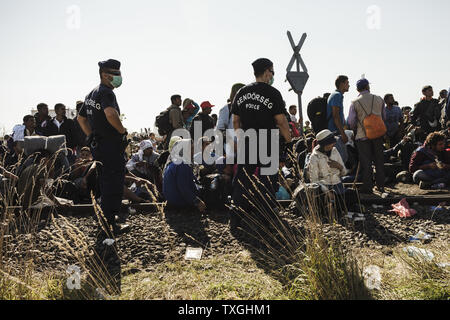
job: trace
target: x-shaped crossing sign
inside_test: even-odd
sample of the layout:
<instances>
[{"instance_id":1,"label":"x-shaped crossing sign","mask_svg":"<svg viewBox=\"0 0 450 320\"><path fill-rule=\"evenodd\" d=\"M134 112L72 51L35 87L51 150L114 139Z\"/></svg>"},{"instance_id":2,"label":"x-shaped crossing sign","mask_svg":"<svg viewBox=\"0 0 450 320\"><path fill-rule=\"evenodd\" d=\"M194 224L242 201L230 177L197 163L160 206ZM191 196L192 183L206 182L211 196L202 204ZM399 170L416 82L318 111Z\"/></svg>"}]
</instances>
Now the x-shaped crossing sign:
<instances>
[{"instance_id":1,"label":"x-shaped crossing sign","mask_svg":"<svg viewBox=\"0 0 450 320\"><path fill-rule=\"evenodd\" d=\"M300 54L300 51L307 37L306 33L303 34L301 39L298 45L296 46L294 41L290 32L288 30L287 34L293 50L294 50L294 53L289 64L287 68L287 79L291 85L292 89L297 93L300 94L302 93L307 82L309 78L308 71L306 66ZM297 71L291 71L296 62ZM301 65L303 71L299 70Z\"/></svg>"},{"instance_id":2,"label":"x-shaped crossing sign","mask_svg":"<svg viewBox=\"0 0 450 320\"><path fill-rule=\"evenodd\" d=\"M288 31L287 34L293 50L294 50L294 53L289 64L287 68L287 72L290 72L295 62L297 62L297 72L300 72L300 68L299 65L301 65L304 72L308 72L306 65L304 63L300 54L300 51L307 37L306 33L303 34L301 39L298 45L296 46L290 31Z\"/></svg>"}]
</instances>

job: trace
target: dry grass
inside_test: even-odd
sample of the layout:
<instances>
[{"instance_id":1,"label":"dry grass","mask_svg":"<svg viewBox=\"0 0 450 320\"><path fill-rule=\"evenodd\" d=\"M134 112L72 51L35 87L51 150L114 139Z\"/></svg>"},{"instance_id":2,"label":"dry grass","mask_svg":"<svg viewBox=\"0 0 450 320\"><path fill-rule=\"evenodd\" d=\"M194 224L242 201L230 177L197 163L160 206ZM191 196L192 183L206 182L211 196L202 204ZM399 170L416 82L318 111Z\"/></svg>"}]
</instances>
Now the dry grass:
<instances>
[{"instance_id":1,"label":"dry grass","mask_svg":"<svg viewBox=\"0 0 450 320\"><path fill-rule=\"evenodd\" d=\"M251 258L248 252L244 251L236 255L229 255L201 261L182 261L174 263L165 263L157 266L155 271L150 273L144 272L125 277L123 281L123 293L120 299L133 300L259 300L286 299L281 283L264 273Z\"/></svg>"}]
</instances>

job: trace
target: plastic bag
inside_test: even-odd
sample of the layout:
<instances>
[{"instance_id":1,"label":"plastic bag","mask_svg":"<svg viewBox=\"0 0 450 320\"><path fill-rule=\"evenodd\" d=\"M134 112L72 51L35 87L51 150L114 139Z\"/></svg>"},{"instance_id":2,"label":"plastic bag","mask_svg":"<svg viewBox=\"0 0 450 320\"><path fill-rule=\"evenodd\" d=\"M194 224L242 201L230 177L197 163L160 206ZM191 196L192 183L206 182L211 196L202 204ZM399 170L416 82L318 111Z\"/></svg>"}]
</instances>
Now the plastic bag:
<instances>
[{"instance_id":1,"label":"plastic bag","mask_svg":"<svg viewBox=\"0 0 450 320\"><path fill-rule=\"evenodd\" d=\"M364 269L363 275L365 280L365 284L368 289L371 290L380 290L381 288L381 277L380 268L377 266L372 265Z\"/></svg>"},{"instance_id":2,"label":"plastic bag","mask_svg":"<svg viewBox=\"0 0 450 320\"><path fill-rule=\"evenodd\" d=\"M395 204L392 205L393 209L388 212L394 212L402 218L406 218L411 217L417 214L417 211L413 209L411 209L406 199L402 199L399 203Z\"/></svg>"}]
</instances>

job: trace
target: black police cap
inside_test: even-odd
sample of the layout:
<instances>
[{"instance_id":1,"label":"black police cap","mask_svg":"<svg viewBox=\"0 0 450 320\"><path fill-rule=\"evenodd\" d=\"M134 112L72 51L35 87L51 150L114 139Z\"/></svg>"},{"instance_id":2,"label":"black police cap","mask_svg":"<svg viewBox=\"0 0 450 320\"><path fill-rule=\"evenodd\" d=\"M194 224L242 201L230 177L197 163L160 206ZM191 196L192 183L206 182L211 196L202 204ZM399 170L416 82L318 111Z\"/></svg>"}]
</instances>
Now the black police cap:
<instances>
[{"instance_id":1,"label":"black police cap","mask_svg":"<svg viewBox=\"0 0 450 320\"><path fill-rule=\"evenodd\" d=\"M254 70L255 73L259 73L263 72L274 65L273 64L269 59L264 58L260 58L252 63Z\"/></svg>"},{"instance_id":2,"label":"black police cap","mask_svg":"<svg viewBox=\"0 0 450 320\"><path fill-rule=\"evenodd\" d=\"M112 59L110 59L106 61L102 61L98 63L98 66L103 69L111 69L120 70L121 63L119 61Z\"/></svg>"}]
</instances>

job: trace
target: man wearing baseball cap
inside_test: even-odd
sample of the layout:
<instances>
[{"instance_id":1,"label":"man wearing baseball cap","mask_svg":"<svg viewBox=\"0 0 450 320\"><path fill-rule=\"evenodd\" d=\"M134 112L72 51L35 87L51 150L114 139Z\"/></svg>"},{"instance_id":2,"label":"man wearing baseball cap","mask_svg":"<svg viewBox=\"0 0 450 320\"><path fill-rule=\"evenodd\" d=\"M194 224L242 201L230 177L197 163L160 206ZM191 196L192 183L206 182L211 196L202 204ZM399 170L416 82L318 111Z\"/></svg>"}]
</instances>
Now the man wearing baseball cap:
<instances>
[{"instance_id":1,"label":"man wearing baseball cap","mask_svg":"<svg viewBox=\"0 0 450 320\"><path fill-rule=\"evenodd\" d=\"M191 138L195 141L204 136L204 134L207 130L214 129L214 119L210 115L214 106L209 101L205 101L200 104L201 110L198 114L193 120L190 129ZM199 129L200 129L199 125L201 124L201 131L196 132L196 122Z\"/></svg>"},{"instance_id":2,"label":"man wearing baseball cap","mask_svg":"<svg viewBox=\"0 0 450 320\"><path fill-rule=\"evenodd\" d=\"M368 79L362 79L357 82L357 89L359 93L359 97L351 103L349 114L348 124L351 129L357 129L356 142L358 150L363 180L363 184L362 193L369 194L373 194L373 175L372 162L374 162L376 169L376 184L379 191L384 194L385 179L383 145L383 137L372 140L368 139L364 125L364 121L366 117L372 114L381 117L384 121L386 118L384 99L379 96L373 95L370 91L370 85Z\"/></svg>"}]
</instances>

